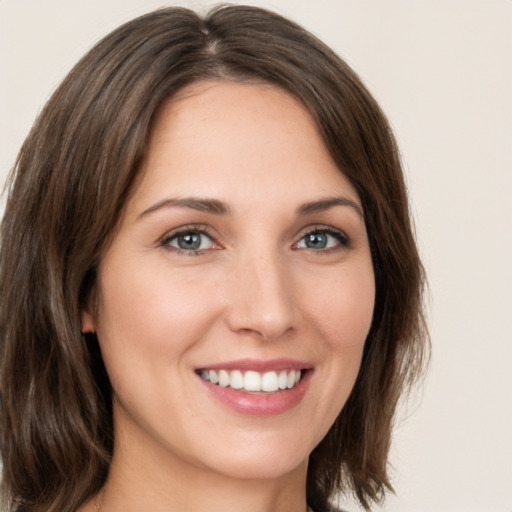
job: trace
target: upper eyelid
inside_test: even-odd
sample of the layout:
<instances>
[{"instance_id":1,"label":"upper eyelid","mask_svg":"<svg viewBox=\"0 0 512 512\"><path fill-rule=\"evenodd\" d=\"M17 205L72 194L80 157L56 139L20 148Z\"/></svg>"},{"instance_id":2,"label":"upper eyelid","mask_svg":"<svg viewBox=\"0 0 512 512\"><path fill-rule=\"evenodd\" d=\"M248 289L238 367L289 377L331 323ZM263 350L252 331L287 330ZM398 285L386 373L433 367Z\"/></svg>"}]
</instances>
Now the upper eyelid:
<instances>
[{"instance_id":1,"label":"upper eyelid","mask_svg":"<svg viewBox=\"0 0 512 512\"><path fill-rule=\"evenodd\" d=\"M327 224L314 224L305 227L300 230L297 235L298 237L302 237L310 233L318 231L330 232L339 234L343 236L348 239L350 238L346 231L340 228Z\"/></svg>"},{"instance_id":2,"label":"upper eyelid","mask_svg":"<svg viewBox=\"0 0 512 512\"><path fill-rule=\"evenodd\" d=\"M309 234L317 232L323 232L328 234L333 237L338 238L339 236L339 246L348 249L352 247L353 243L352 237L349 236L346 231L335 227L331 225L320 225L316 224L318 225L309 226L303 229L298 236L296 240L293 244L295 247L298 244ZM314 249L315 252L328 252L337 248L333 247L332 248L318 249Z\"/></svg>"},{"instance_id":3,"label":"upper eyelid","mask_svg":"<svg viewBox=\"0 0 512 512\"><path fill-rule=\"evenodd\" d=\"M169 230L164 235L159 238L159 243L163 244L176 237L183 234L191 232L195 232L200 233L207 236L213 240L213 241L217 242L217 236L212 233L212 228L206 225L202 224L191 224L189 225L185 225Z\"/></svg>"},{"instance_id":4,"label":"upper eyelid","mask_svg":"<svg viewBox=\"0 0 512 512\"><path fill-rule=\"evenodd\" d=\"M205 235L212 239L215 243L222 245L220 235L214 231L212 227L206 224L185 224L172 229L168 231L158 239L158 243L164 245L171 239L188 232L197 232ZM316 223L304 227L299 230L294 237L295 241L293 243L298 243L304 236L317 231L321 231L333 234L337 234L346 239L347 243L350 242L351 238L346 231L329 224L322 224Z\"/></svg>"}]
</instances>

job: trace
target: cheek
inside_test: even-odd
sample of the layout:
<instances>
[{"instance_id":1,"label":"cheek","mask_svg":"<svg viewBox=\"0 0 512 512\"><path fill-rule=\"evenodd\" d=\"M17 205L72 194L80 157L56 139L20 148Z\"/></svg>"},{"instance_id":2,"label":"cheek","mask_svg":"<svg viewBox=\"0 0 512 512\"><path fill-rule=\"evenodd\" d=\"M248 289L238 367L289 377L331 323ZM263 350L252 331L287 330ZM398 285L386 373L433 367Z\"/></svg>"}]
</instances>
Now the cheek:
<instances>
[{"instance_id":1,"label":"cheek","mask_svg":"<svg viewBox=\"0 0 512 512\"><path fill-rule=\"evenodd\" d=\"M164 272L154 265L150 268L134 268L121 264L118 259L117 265L109 265L106 261L102 274L102 283L97 332L106 366L114 388L121 387L121 382L125 375L138 380L143 386L143 377L147 378L145 386L159 376L170 374L163 371L167 365L179 370L183 357L205 333L209 328L215 316L214 309L215 301L211 301L211 294L205 293L200 280L189 278L187 274Z\"/></svg>"},{"instance_id":2,"label":"cheek","mask_svg":"<svg viewBox=\"0 0 512 512\"><path fill-rule=\"evenodd\" d=\"M342 269L334 279L318 281L318 286L313 287L307 295L308 310L309 316L308 321L322 333L323 340L328 344L331 351L343 353L347 355L352 352L360 356L371 325L375 299L375 287L373 270L370 264L359 266L353 266Z\"/></svg>"},{"instance_id":3,"label":"cheek","mask_svg":"<svg viewBox=\"0 0 512 512\"><path fill-rule=\"evenodd\" d=\"M325 436L340 413L351 392L359 372L365 341L371 325L375 298L375 287L372 267L369 263L365 265L347 265L338 272L333 272L332 279L318 279L315 287L308 287L309 292L304 292L303 311L308 312L305 321L311 335L315 342L314 347L315 358L318 363L313 379L313 385L319 389L318 394L322 398L310 406L316 411L315 436L312 448Z\"/></svg>"},{"instance_id":4,"label":"cheek","mask_svg":"<svg viewBox=\"0 0 512 512\"><path fill-rule=\"evenodd\" d=\"M204 286L200 286L201 280L186 273L159 271L159 267L129 269L120 265L115 267L106 267L103 273L100 310L100 328L111 329L113 334L123 332L129 339L137 332L148 333L140 341L152 342L153 338L150 333L160 333L167 341L177 333L183 334L183 328L188 332L196 323L202 312L206 313L211 302L208 294L204 292Z\"/></svg>"}]
</instances>

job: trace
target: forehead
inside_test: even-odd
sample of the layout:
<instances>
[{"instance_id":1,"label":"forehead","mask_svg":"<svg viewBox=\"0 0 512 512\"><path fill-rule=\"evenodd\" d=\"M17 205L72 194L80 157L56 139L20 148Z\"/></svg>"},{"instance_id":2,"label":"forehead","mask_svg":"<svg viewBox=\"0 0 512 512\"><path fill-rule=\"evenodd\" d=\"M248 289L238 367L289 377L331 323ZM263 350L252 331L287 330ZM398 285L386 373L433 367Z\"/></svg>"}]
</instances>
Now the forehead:
<instances>
[{"instance_id":1,"label":"forehead","mask_svg":"<svg viewBox=\"0 0 512 512\"><path fill-rule=\"evenodd\" d=\"M316 124L311 115L299 100L289 93L275 86L264 84L244 84L231 82L203 81L185 88L163 105L155 119L142 168L142 178L134 196L139 204L157 200L162 194L219 196L224 200L239 201L249 205L258 191L264 191L271 198L282 201L289 197L308 202L310 193L332 195L332 190L341 187L357 201L357 195L350 183L337 166L326 149ZM273 193L278 187L278 194Z\"/></svg>"}]
</instances>

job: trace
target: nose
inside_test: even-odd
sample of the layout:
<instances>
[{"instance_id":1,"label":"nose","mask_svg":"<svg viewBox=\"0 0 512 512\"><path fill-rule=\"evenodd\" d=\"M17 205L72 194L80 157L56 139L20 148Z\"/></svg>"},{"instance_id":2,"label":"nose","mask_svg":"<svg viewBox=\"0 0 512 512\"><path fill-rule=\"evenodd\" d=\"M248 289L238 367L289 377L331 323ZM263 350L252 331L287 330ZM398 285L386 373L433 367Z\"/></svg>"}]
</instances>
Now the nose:
<instances>
[{"instance_id":1,"label":"nose","mask_svg":"<svg viewBox=\"0 0 512 512\"><path fill-rule=\"evenodd\" d=\"M244 335L254 336L267 341L277 339L294 328L295 316L295 309L292 279L287 270L285 262L280 259L278 255L260 254L246 257L239 261L231 277L229 308L227 312L227 321L231 330Z\"/></svg>"}]
</instances>

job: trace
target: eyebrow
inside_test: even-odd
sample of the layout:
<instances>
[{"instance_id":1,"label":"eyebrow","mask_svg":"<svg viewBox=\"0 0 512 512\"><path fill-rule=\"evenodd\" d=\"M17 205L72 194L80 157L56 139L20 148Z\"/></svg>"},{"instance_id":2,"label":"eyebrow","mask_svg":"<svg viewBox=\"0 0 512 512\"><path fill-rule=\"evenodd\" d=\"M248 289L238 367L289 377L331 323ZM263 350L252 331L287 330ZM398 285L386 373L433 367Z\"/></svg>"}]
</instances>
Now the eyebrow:
<instances>
[{"instance_id":1,"label":"eyebrow","mask_svg":"<svg viewBox=\"0 0 512 512\"><path fill-rule=\"evenodd\" d=\"M177 207L180 208L188 208L203 212L210 213L217 215L227 215L231 214L231 208L225 203L216 199L198 198L166 198L156 203L148 208L138 215L138 219L146 216L160 209Z\"/></svg>"},{"instance_id":2,"label":"eyebrow","mask_svg":"<svg viewBox=\"0 0 512 512\"><path fill-rule=\"evenodd\" d=\"M336 196L338 197L327 198L306 203L300 206L296 212L300 215L308 215L325 211L336 206L347 206L353 208L364 221L364 214L362 208L356 202L349 198L342 196Z\"/></svg>"},{"instance_id":3,"label":"eyebrow","mask_svg":"<svg viewBox=\"0 0 512 512\"><path fill-rule=\"evenodd\" d=\"M158 210L169 208L187 208L217 215L230 215L232 212L228 204L222 201L215 199L189 197L191 198L167 198L157 202L138 215L138 219L142 218ZM308 202L302 205L297 210L297 214L301 216L322 212L337 206L347 206L353 208L360 217L364 219L364 215L362 209L356 202L349 198L340 196Z\"/></svg>"}]
</instances>

